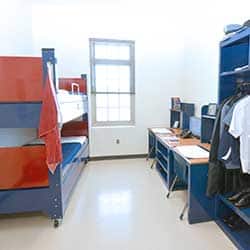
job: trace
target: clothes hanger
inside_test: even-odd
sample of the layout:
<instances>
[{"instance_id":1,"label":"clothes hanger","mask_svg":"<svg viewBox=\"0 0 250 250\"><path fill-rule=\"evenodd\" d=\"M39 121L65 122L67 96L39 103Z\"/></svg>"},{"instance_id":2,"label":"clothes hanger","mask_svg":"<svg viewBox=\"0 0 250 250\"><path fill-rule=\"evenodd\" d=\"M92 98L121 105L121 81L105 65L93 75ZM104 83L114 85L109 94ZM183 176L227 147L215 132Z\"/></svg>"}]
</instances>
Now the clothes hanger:
<instances>
[{"instance_id":1,"label":"clothes hanger","mask_svg":"<svg viewBox=\"0 0 250 250\"><path fill-rule=\"evenodd\" d=\"M250 83L248 82L246 82L242 84L241 87L241 91L244 93L249 95L250 93Z\"/></svg>"}]
</instances>

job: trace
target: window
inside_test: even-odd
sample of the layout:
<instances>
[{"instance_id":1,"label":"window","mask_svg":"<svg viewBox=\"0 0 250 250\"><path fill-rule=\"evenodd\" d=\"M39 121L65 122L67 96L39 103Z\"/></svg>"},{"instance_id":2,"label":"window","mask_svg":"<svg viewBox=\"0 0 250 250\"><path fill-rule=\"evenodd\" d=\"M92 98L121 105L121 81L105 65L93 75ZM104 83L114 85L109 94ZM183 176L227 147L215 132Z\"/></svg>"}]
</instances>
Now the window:
<instances>
[{"instance_id":1,"label":"window","mask_svg":"<svg viewBox=\"0 0 250 250\"><path fill-rule=\"evenodd\" d=\"M90 54L92 94L92 113L93 125L99 126L112 125L132 125L135 121L134 116L135 118L135 91L134 70L135 66L134 59L134 41L127 41L104 39L90 39Z\"/></svg>"}]
</instances>

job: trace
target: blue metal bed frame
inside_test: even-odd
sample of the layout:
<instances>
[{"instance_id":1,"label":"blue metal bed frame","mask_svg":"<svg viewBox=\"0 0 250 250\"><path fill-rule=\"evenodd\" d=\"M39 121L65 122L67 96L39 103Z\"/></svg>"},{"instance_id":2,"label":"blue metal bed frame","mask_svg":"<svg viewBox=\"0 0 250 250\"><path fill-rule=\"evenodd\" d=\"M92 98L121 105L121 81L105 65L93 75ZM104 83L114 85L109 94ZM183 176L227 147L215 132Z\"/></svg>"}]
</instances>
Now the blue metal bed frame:
<instances>
[{"instance_id":1,"label":"blue metal bed frame","mask_svg":"<svg viewBox=\"0 0 250 250\"><path fill-rule=\"evenodd\" d=\"M84 167L88 160L89 156L88 142L86 142L72 161L71 168L67 173L67 175L63 177L62 172L62 163L57 167L55 173L51 174L49 170L49 187L8 190L0 190L0 214L8 214L28 212L34 212L41 211L50 217L54 222L54 226L58 227L62 219L69 202L71 194ZM6 117L5 121L1 119L0 124L0 128L38 128L39 122L41 103L25 103L21 104L13 103L8 104L0 104L0 116L2 113ZM55 65L56 61L54 53L54 49L42 49L43 69L43 77L45 77L47 73L47 62L53 63L53 73L54 85L55 83ZM87 115L83 115L83 117L87 118Z\"/></svg>"}]
</instances>

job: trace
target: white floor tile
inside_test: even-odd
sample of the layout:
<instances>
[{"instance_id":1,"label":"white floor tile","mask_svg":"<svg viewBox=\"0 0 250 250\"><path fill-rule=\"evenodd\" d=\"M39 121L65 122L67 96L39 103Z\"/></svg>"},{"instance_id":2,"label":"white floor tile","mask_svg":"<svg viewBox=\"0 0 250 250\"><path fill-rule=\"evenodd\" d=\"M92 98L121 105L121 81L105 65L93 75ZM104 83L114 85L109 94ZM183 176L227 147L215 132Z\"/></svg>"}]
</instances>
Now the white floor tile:
<instances>
[{"instance_id":1,"label":"white floor tile","mask_svg":"<svg viewBox=\"0 0 250 250\"><path fill-rule=\"evenodd\" d=\"M189 225L186 220L180 221L178 217L186 198L185 192L181 191L175 192L169 200L165 198L166 190L156 170L150 170L150 163L143 159L135 159L131 160L122 160L90 162L84 171L75 190L61 227L54 229L52 223L45 217L40 215L0 218L0 250L69 250L74 249L97 250L180 250L184 249L201 250L221 250L236 249L214 222Z\"/></svg>"}]
</instances>

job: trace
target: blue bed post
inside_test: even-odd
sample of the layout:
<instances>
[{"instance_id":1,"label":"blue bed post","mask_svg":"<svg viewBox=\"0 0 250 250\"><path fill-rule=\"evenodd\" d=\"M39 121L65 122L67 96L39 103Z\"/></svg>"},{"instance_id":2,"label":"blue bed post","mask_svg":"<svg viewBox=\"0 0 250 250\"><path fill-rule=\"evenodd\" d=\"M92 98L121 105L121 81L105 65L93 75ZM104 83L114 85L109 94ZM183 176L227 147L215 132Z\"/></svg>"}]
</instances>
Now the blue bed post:
<instances>
[{"instance_id":1,"label":"blue bed post","mask_svg":"<svg viewBox=\"0 0 250 250\"><path fill-rule=\"evenodd\" d=\"M61 180L62 180L61 175L61 167L57 166L55 173L53 175L49 170L49 192L48 199L46 207L47 212L50 217L50 218L54 220L54 224L56 227L59 226L61 219L62 221L63 215L63 203L62 199ZM46 78L48 73L47 66L49 62L52 66L52 73L53 83L56 89L56 74L55 63L56 65L55 50L52 48L43 48L42 51L43 74L43 82L45 83Z\"/></svg>"},{"instance_id":2,"label":"blue bed post","mask_svg":"<svg viewBox=\"0 0 250 250\"><path fill-rule=\"evenodd\" d=\"M45 82L47 75L47 64L48 62L52 64L53 76L52 74L53 79L53 83L56 89L56 70L55 66L57 62L56 58L55 57L55 49L53 48L43 48L42 51L43 70L43 82Z\"/></svg>"}]
</instances>

